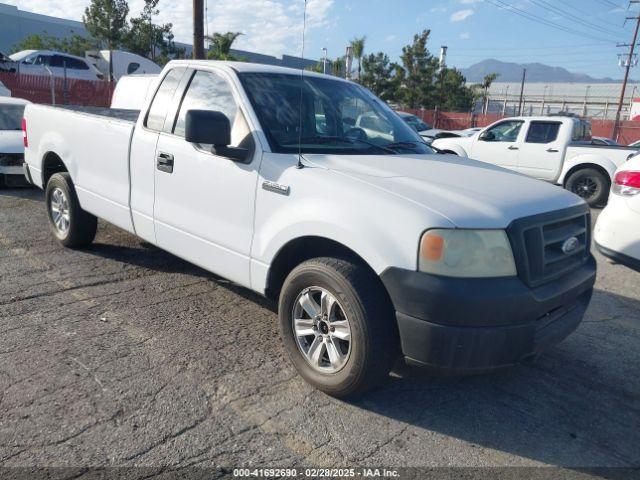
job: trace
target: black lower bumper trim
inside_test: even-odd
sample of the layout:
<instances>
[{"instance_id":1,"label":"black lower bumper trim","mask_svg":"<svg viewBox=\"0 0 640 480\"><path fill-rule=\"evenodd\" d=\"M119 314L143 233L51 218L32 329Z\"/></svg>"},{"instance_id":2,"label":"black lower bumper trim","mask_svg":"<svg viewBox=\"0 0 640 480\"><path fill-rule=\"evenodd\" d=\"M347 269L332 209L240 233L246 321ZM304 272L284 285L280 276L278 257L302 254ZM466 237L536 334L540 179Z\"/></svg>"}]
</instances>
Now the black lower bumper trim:
<instances>
[{"instance_id":1,"label":"black lower bumper trim","mask_svg":"<svg viewBox=\"0 0 640 480\"><path fill-rule=\"evenodd\" d=\"M596 247L601 254L609 258L615 262L625 266L640 273L640 260L634 258L629 256L612 250L607 248L600 245L595 242Z\"/></svg>"},{"instance_id":2,"label":"black lower bumper trim","mask_svg":"<svg viewBox=\"0 0 640 480\"><path fill-rule=\"evenodd\" d=\"M413 363L463 370L486 369L517 363L560 341L577 328L587 308L592 295L596 272L595 259L591 256L583 266L563 277L535 288L529 288L517 277L486 279L464 279L440 277L419 272L391 268L380 275L395 306L403 354Z\"/></svg>"}]
</instances>

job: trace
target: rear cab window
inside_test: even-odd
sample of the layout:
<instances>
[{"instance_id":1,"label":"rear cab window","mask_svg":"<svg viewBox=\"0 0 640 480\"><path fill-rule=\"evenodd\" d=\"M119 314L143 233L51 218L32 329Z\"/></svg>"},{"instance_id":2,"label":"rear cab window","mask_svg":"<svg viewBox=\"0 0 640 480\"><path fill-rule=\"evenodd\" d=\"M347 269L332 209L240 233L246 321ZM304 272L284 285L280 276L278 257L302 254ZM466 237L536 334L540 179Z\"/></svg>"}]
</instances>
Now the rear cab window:
<instances>
[{"instance_id":1,"label":"rear cab window","mask_svg":"<svg viewBox=\"0 0 640 480\"><path fill-rule=\"evenodd\" d=\"M166 74L157 90L149 109L144 124L146 128L159 132L163 130L166 118L174 95L179 85L186 70L185 68L174 68Z\"/></svg>"},{"instance_id":2,"label":"rear cab window","mask_svg":"<svg viewBox=\"0 0 640 480\"><path fill-rule=\"evenodd\" d=\"M572 136L572 141L577 142L590 142L592 135L591 127L591 123L587 121L579 119L574 121Z\"/></svg>"}]
</instances>

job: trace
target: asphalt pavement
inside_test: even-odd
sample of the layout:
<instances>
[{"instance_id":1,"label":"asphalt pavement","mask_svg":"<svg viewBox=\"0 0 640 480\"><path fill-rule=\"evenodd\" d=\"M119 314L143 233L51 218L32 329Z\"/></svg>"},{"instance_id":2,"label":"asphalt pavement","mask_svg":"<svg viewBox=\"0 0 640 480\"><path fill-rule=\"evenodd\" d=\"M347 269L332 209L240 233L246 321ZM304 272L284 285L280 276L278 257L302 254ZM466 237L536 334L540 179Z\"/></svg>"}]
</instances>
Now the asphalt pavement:
<instances>
[{"instance_id":1,"label":"asphalt pavement","mask_svg":"<svg viewBox=\"0 0 640 480\"><path fill-rule=\"evenodd\" d=\"M84 251L65 250L55 243L48 229L41 191L0 189L0 467L143 466L158 471L168 468L204 467L377 466L399 467L562 466L574 472L589 467L640 467L640 274L598 258L599 274L591 307L578 330L536 362L480 376L448 377L399 366L384 387L354 402L339 401L317 392L300 379L287 361L279 339L275 306L263 298L174 257L110 225L101 222L94 246Z\"/></svg>"}]
</instances>

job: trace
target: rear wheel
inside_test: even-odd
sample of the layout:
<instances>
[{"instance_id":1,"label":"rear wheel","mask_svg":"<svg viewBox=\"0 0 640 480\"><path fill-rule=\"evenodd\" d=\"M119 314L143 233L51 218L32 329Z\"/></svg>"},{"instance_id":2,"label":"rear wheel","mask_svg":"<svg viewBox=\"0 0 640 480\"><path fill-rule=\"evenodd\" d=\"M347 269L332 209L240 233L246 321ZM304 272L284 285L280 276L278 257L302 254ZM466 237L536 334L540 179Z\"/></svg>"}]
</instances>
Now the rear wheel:
<instances>
[{"instance_id":1,"label":"rear wheel","mask_svg":"<svg viewBox=\"0 0 640 480\"><path fill-rule=\"evenodd\" d=\"M57 241L64 246L70 248L79 248L84 247L92 243L97 231L97 218L81 208L70 176L67 172L54 174L48 181L45 193L46 206L51 229Z\"/></svg>"},{"instance_id":2,"label":"rear wheel","mask_svg":"<svg viewBox=\"0 0 640 480\"><path fill-rule=\"evenodd\" d=\"M306 261L294 269L285 280L280 296L279 307L280 328L285 348L294 366L302 377L315 388L337 397L357 395L385 380L397 357L399 343L393 309L383 287L373 273L363 265L352 260L323 257Z\"/></svg>"},{"instance_id":3,"label":"rear wheel","mask_svg":"<svg viewBox=\"0 0 640 480\"><path fill-rule=\"evenodd\" d=\"M610 181L608 177L599 170L592 168L585 168L576 171L570 175L565 184L565 188L581 197L592 207L601 206L605 205L608 197L610 186Z\"/></svg>"}]
</instances>

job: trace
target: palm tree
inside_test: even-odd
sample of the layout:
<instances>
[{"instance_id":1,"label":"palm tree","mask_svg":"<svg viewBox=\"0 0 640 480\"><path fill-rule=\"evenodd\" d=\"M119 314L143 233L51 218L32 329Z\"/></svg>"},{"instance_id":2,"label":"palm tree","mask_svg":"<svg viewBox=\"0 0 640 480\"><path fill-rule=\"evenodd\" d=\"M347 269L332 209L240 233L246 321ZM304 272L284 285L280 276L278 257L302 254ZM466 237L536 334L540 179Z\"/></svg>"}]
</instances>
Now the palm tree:
<instances>
[{"instance_id":1,"label":"palm tree","mask_svg":"<svg viewBox=\"0 0 640 480\"><path fill-rule=\"evenodd\" d=\"M241 59L234 56L230 51L234 42L242 33L240 32L227 32L223 34L219 33L215 33L211 36L207 36L205 37L210 43L209 49L207 54L207 58L211 59L232 61Z\"/></svg>"},{"instance_id":2,"label":"palm tree","mask_svg":"<svg viewBox=\"0 0 640 480\"><path fill-rule=\"evenodd\" d=\"M492 73L485 76L481 85L484 93L483 96L483 113L487 114L488 106L488 90L491 86L494 81L499 77L499 73Z\"/></svg>"},{"instance_id":3,"label":"palm tree","mask_svg":"<svg viewBox=\"0 0 640 480\"><path fill-rule=\"evenodd\" d=\"M365 44L366 40L366 36L358 38L354 38L351 42L352 51L354 56L358 61L358 70L357 68L358 76L358 81L361 76L361 61L364 54Z\"/></svg>"}]
</instances>

